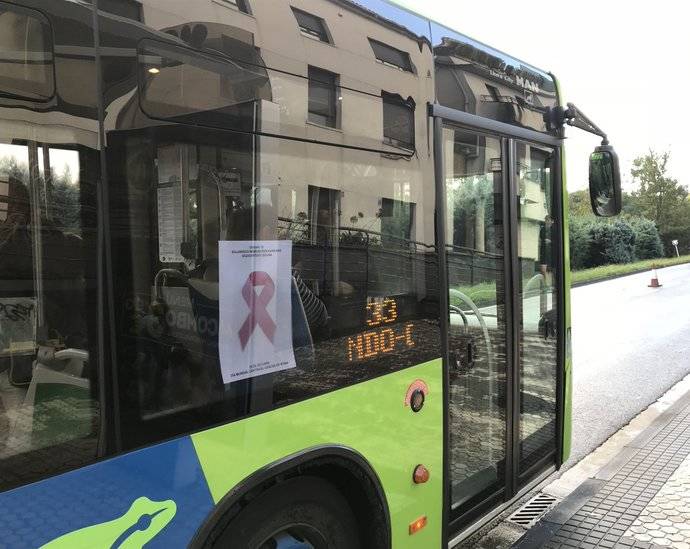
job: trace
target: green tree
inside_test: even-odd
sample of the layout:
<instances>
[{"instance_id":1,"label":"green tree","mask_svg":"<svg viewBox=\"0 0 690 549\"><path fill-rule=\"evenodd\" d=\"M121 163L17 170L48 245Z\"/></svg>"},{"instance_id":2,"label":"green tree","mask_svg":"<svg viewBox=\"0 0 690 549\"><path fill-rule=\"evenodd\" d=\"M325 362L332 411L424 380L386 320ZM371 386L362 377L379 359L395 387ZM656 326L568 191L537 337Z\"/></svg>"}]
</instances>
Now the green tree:
<instances>
[{"instance_id":1,"label":"green tree","mask_svg":"<svg viewBox=\"0 0 690 549\"><path fill-rule=\"evenodd\" d=\"M640 218L644 217L639 203L635 196L631 193L623 191L622 194L622 212L623 214L631 217Z\"/></svg>"},{"instance_id":2,"label":"green tree","mask_svg":"<svg viewBox=\"0 0 690 549\"><path fill-rule=\"evenodd\" d=\"M74 183L68 164L66 165L62 174L59 176L52 170L49 198L50 210L52 221L59 229L80 234L82 222L81 215L81 200L78 182Z\"/></svg>"},{"instance_id":3,"label":"green tree","mask_svg":"<svg viewBox=\"0 0 690 549\"><path fill-rule=\"evenodd\" d=\"M635 233L634 254L636 260L653 259L662 257L664 253L664 248L657 228L653 221L643 218L634 218L629 221Z\"/></svg>"},{"instance_id":4,"label":"green tree","mask_svg":"<svg viewBox=\"0 0 690 549\"><path fill-rule=\"evenodd\" d=\"M569 193L569 213L571 217L588 217L593 216L591 202L588 190L580 190Z\"/></svg>"},{"instance_id":5,"label":"green tree","mask_svg":"<svg viewBox=\"0 0 690 549\"><path fill-rule=\"evenodd\" d=\"M661 233L675 224L688 195L687 189L676 180L667 174L667 166L670 155L666 152L660 154L650 149L649 153L634 160L631 173L639 188L632 195L638 213L654 222Z\"/></svg>"},{"instance_id":6,"label":"green tree","mask_svg":"<svg viewBox=\"0 0 690 549\"><path fill-rule=\"evenodd\" d=\"M494 229L493 215L494 211L493 194L494 188L493 179L484 175L478 176L469 176L456 179L448 190L448 201L453 204L453 244L459 246L470 247L482 252L487 251L486 247L493 239L491 233Z\"/></svg>"}]
</instances>

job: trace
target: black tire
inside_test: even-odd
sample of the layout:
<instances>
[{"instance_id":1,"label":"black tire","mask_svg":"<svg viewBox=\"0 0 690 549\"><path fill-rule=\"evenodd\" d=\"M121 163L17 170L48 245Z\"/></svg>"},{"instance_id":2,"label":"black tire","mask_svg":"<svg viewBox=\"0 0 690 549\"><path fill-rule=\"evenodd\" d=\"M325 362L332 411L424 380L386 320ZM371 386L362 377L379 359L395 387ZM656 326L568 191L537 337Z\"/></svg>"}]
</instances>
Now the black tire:
<instances>
[{"instance_id":1,"label":"black tire","mask_svg":"<svg viewBox=\"0 0 690 549\"><path fill-rule=\"evenodd\" d=\"M285 481L269 489L254 499L235 516L212 543L213 549L270 549L276 546L269 541L280 532L289 532L294 538L306 540L316 549L360 549L358 525L354 515L347 501L333 485L322 479L315 477L300 477Z\"/></svg>"}]
</instances>

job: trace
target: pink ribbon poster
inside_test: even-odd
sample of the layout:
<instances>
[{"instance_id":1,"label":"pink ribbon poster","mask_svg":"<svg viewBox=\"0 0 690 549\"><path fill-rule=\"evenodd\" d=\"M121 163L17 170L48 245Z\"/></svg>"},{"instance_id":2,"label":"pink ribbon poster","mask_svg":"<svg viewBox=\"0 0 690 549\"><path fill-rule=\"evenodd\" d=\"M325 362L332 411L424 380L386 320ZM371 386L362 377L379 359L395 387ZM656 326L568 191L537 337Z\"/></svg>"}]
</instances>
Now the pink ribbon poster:
<instances>
[{"instance_id":1,"label":"pink ribbon poster","mask_svg":"<svg viewBox=\"0 0 690 549\"><path fill-rule=\"evenodd\" d=\"M226 384L245 379L296 367L292 341L292 303L291 299L292 279L292 241L220 241L219 246L220 314L219 353L223 380Z\"/></svg>"}]
</instances>

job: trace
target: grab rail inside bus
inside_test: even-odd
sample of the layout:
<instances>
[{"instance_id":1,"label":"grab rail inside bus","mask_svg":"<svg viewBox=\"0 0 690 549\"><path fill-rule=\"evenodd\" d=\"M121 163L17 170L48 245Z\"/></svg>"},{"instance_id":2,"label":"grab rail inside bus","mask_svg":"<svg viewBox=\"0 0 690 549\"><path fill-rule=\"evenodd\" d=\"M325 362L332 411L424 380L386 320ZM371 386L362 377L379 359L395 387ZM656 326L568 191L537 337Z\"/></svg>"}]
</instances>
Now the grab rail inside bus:
<instances>
[{"instance_id":1,"label":"grab rail inside bus","mask_svg":"<svg viewBox=\"0 0 690 549\"><path fill-rule=\"evenodd\" d=\"M489 370L493 369L493 355L491 347L491 340L488 328L481 312L472 300L464 293L456 289L451 288L449 291L449 297L456 297L469 306L473 313L476 317L481 327L487 349L487 361ZM465 317L462 321L466 322L466 318L463 312L462 316Z\"/></svg>"},{"instance_id":2,"label":"grab rail inside bus","mask_svg":"<svg viewBox=\"0 0 690 549\"><path fill-rule=\"evenodd\" d=\"M546 277L543 273L538 273L531 277L525 285L523 291L523 297L539 297L539 310L542 317L546 312L547 308L548 292ZM538 291L533 294L529 293L538 282Z\"/></svg>"},{"instance_id":3,"label":"grab rail inside bus","mask_svg":"<svg viewBox=\"0 0 690 549\"><path fill-rule=\"evenodd\" d=\"M544 292L546 287L546 282L545 277L542 273L538 273L528 280L524 287L523 294L528 295L529 292L532 286L534 286L537 281L540 285L539 288L539 293Z\"/></svg>"},{"instance_id":4,"label":"grab rail inside bus","mask_svg":"<svg viewBox=\"0 0 690 549\"><path fill-rule=\"evenodd\" d=\"M453 305L449 305L450 311L455 313L461 316L465 330L466 333L467 331L469 326L469 322L467 316L463 310L459 307Z\"/></svg>"}]
</instances>

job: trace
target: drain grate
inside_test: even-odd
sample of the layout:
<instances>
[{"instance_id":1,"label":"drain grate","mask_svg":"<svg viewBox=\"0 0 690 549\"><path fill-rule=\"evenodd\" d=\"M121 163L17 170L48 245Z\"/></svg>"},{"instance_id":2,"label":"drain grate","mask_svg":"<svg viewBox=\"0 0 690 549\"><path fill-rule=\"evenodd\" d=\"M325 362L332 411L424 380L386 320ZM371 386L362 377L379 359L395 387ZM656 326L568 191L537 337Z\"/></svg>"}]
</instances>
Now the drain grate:
<instances>
[{"instance_id":1,"label":"drain grate","mask_svg":"<svg viewBox=\"0 0 690 549\"><path fill-rule=\"evenodd\" d=\"M506 520L519 525L528 528L532 526L554 506L557 502L556 498L546 494L540 493L530 500Z\"/></svg>"}]
</instances>

